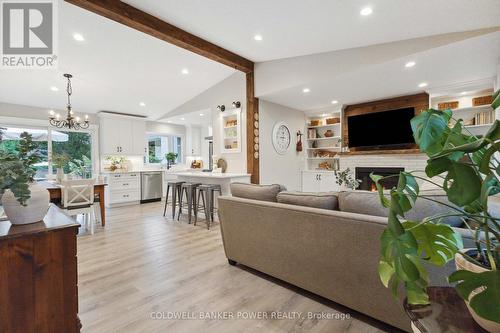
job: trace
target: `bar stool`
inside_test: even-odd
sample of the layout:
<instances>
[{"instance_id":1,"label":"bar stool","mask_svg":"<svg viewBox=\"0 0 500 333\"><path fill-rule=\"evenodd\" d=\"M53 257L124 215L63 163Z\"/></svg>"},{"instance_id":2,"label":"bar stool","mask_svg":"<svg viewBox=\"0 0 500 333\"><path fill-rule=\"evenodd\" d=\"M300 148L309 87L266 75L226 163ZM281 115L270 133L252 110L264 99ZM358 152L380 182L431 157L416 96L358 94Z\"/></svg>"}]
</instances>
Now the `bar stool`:
<instances>
[{"instance_id":1,"label":"bar stool","mask_svg":"<svg viewBox=\"0 0 500 333\"><path fill-rule=\"evenodd\" d=\"M201 183L194 183L186 182L181 185L181 192L179 200L179 210L177 219L178 221L182 213L183 201L183 200L184 193L187 201L186 205L188 210L188 223L191 223L192 214L193 206L194 208L195 215L197 212L197 208L195 204L194 206L194 202L196 197L196 191L197 187L201 185Z\"/></svg>"},{"instance_id":2,"label":"bar stool","mask_svg":"<svg viewBox=\"0 0 500 333\"><path fill-rule=\"evenodd\" d=\"M204 213L206 218L207 224L207 229L210 229L211 221L212 223L214 219L215 201L215 192L218 192L219 195L221 195L221 185L217 184L206 184L198 186L198 195L196 201L195 207L198 207L195 211L195 218L194 225L196 225L198 218L198 209L200 206L200 197L202 198Z\"/></svg>"},{"instance_id":3,"label":"bar stool","mask_svg":"<svg viewBox=\"0 0 500 333\"><path fill-rule=\"evenodd\" d=\"M181 198L181 185L186 182L182 181L173 180L167 182L167 186L165 204L163 216L165 216L167 208L170 189L172 188L172 199L171 203L172 207L172 219L175 219L175 210L177 203L177 197Z\"/></svg>"}]
</instances>

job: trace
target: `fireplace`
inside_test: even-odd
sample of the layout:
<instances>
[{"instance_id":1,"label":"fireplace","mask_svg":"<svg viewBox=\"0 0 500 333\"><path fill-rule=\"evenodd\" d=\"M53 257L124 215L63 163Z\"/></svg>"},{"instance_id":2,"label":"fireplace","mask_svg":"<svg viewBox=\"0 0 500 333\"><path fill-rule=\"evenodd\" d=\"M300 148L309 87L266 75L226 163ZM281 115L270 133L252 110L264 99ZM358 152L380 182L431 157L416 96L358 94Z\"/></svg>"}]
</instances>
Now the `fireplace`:
<instances>
[{"instance_id":1,"label":"fireplace","mask_svg":"<svg viewBox=\"0 0 500 333\"><path fill-rule=\"evenodd\" d=\"M399 174L400 171L404 171L404 168L392 167L355 167L355 178L361 181L360 188L359 186L358 190L376 191L375 183L371 180L370 175L372 173L382 176L387 176L392 175ZM381 183L384 189L389 189L393 187L397 186L398 181L398 177L392 177L382 181Z\"/></svg>"}]
</instances>

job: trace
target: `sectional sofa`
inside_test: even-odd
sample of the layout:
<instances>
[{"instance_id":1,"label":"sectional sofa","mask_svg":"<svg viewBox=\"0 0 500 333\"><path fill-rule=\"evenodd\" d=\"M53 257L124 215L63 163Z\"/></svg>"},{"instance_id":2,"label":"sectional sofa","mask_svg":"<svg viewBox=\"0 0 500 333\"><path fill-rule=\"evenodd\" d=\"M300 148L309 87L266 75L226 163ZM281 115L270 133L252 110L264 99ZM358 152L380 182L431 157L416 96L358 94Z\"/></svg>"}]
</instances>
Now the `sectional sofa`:
<instances>
[{"instance_id":1,"label":"sectional sofa","mask_svg":"<svg viewBox=\"0 0 500 333\"><path fill-rule=\"evenodd\" d=\"M380 247L380 237L386 225L386 211L381 207L376 193L361 191L330 193L307 193L287 192L279 185L266 186L234 183L231 189L233 196L223 196L218 199L220 221L225 253L230 264L242 264L304 289L411 333L410 322L403 310L401 301L393 298L390 291L381 284L377 271ZM442 212L443 207L425 202L417 205L408 215L412 218L420 218ZM448 285L444 277L455 268L452 261L445 268L429 267L431 285ZM472 239L464 229L456 228L464 237L464 246L472 246ZM434 199L446 201L446 196L438 194L432 194ZM450 225L458 225L461 221L447 220Z\"/></svg>"}]
</instances>

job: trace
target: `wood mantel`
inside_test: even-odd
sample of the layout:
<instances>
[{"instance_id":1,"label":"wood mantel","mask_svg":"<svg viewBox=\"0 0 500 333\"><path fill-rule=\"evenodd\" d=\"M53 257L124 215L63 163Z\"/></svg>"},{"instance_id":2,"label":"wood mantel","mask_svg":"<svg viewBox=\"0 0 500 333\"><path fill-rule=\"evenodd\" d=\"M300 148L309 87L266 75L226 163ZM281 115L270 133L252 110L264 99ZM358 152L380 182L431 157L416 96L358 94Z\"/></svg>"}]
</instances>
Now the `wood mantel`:
<instances>
[{"instance_id":1,"label":"wood mantel","mask_svg":"<svg viewBox=\"0 0 500 333\"><path fill-rule=\"evenodd\" d=\"M344 152L340 153L341 156L365 155L378 155L382 154L386 155L393 154L413 154L415 155L420 154L424 154L419 150L421 149L395 149L393 150L365 150L367 151L360 150L356 151Z\"/></svg>"},{"instance_id":2,"label":"wood mantel","mask_svg":"<svg viewBox=\"0 0 500 333\"><path fill-rule=\"evenodd\" d=\"M386 111L414 107L416 115L429 108L429 95L425 92L423 93L415 94L381 100L346 106L343 113L343 123L342 138L344 143L348 144L348 117L353 116ZM349 148L352 150L346 155L361 154L419 154L420 152L416 144L412 144L402 149L377 149L355 148Z\"/></svg>"}]
</instances>

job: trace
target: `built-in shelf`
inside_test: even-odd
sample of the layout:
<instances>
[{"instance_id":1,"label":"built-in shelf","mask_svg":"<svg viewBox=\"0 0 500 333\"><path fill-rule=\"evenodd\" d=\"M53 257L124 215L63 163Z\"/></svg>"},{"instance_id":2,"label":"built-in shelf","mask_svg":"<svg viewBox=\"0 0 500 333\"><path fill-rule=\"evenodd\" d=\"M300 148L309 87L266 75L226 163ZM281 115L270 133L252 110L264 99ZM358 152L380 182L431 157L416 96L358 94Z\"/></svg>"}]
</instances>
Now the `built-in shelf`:
<instances>
[{"instance_id":1,"label":"built-in shelf","mask_svg":"<svg viewBox=\"0 0 500 333\"><path fill-rule=\"evenodd\" d=\"M340 147L334 146L327 147L329 146L325 147L321 147L311 148L305 148L308 150L320 150L331 149L335 149L340 150Z\"/></svg>"},{"instance_id":2,"label":"built-in shelf","mask_svg":"<svg viewBox=\"0 0 500 333\"><path fill-rule=\"evenodd\" d=\"M238 127L238 125L233 125L235 126L225 126L224 129L230 129Z\"/></svg>"},{"instance_id":3,"label":"built-in shelf","mask_svg":"<svg viewBox=\"0 0 500 333\"><path fill-rule=\"evenodd\" d=\"M309 129L324 128L331 127L340 126L340 123L335 123L337 124L332 124L322 125L314 126L308 125L307 128Z\"/></svg>"},{"instance_id":4,"label":"built-in shelf","mask_svg":"<svg viewBox=\"0 0 500 333\"><path fill-rule=\"evenodd\" d=\"M338 158L336 157L308 157L305 159L310 160L332 160Z\"/></svg>"},{"instance_id":5,"label":"built-in shelf","mask_svg":"<svg viewBox=\"0 0 500 333\"><path fill-rule=\"evenodd\" d=\"M238 139L238 136L228 136L224 137L225 141L227 138L227 140L231 140Z\"/></svg>"},{"instance_id":6,"label":"built-in shelf","mask_svg":"<svg viewBox=\"0 0 500 333\"><path fill-rule=\"evenodd\" d=\"M326 137L314 138L310 138L306 139L309 141L324 140L338 139L337 140L341 139L341 137L339 136L334 136L332 137Z\"/></svg>"}]
</instances>

